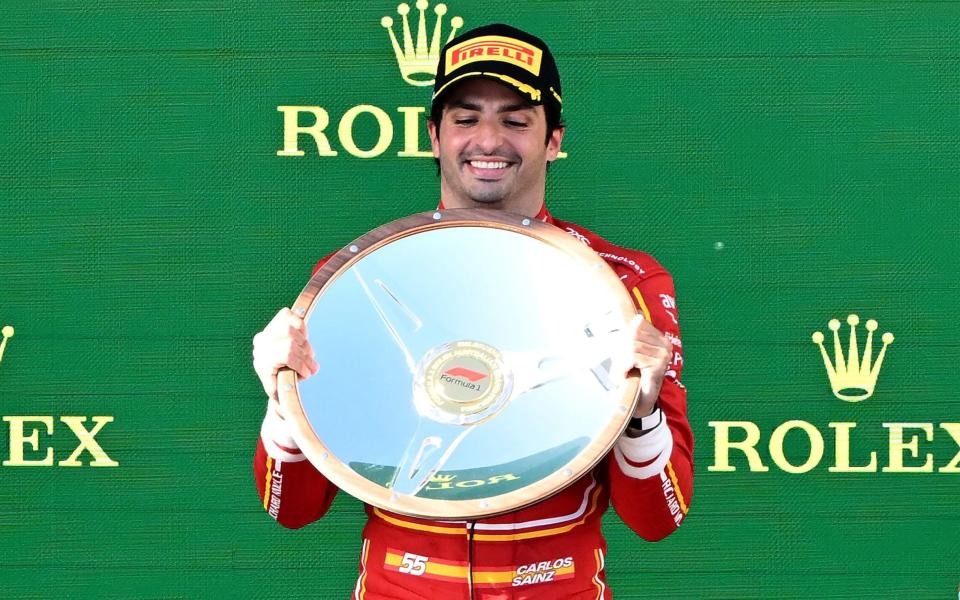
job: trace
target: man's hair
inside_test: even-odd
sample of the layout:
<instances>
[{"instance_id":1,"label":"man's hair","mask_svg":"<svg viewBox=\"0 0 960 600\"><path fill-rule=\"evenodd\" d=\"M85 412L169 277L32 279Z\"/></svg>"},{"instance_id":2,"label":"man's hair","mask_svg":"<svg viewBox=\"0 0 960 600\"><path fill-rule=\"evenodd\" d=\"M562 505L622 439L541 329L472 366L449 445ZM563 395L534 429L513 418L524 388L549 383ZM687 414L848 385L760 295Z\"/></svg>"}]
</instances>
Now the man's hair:
<instances>
[{"instance_id":1,"label":"man's hair","mask_svg":"<svg viewBox=\"0 0 960 600\"><path fill-rule=\"evenodd\" d=\"M544 144L548 143L553 132L557 129L566 127L559 110L551 104L543 104L545 111L547 129ZM442 116L446 106L440 103L435 103L431 108L431 112L428 118L435 126L437 138L439 138ZM439 159L434 158L437 168L437 174L440 175L440 164ZM551 165L548 161L547 168Z\"/></svg>"}]
</instances>

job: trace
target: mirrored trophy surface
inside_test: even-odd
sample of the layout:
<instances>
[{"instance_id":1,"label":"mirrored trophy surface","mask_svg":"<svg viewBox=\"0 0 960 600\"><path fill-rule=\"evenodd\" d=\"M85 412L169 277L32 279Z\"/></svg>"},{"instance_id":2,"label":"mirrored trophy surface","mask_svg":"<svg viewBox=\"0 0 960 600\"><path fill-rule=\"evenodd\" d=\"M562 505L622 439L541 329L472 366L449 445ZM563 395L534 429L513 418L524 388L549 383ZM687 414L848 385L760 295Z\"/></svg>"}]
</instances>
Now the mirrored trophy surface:
<instances>
[{"instance_id":1,"label":"mirrored trophy surface","mask_svg":"<svg viewBox=\"0 0 960 600\"><path fill-rule=\"evenodd\" d=\"M636 312L625 288L603 259L578 240L552 225L502 211L462 209L417 214L376 229L334 255L306 286L293 308L304 317L320 371L299 383L291 370L280 374L280 399L306 457L337 486L363 501L388 510L421 517L453 519L482 517L514 510L555 493L590 470L607 453L628 422L637 398L637 378L625 376L632 354L627 324Z\"/></svg>"}]
</instances>

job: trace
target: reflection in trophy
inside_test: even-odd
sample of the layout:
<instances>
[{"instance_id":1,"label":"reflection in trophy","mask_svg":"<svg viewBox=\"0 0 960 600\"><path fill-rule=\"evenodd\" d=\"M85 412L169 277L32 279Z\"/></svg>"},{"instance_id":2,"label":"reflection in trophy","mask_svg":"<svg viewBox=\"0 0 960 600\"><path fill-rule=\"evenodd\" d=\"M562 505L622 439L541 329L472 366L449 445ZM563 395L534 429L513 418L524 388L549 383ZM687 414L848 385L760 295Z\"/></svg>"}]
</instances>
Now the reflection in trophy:
<instances>
[{"instance_id":1,"label":"reflection in trophy","mask_svg":"<svg viewBox=\"0 0 960 600\"><path fill-rule=\"evenodd\" d=\"M637 379L625 376L631 355L627 325L635 312L628 294L607 264L585 245L551 225L501 211L453 210L412 216L374 230L331 258L308 284L293 308L305 318L321 372L299 384L291 371L280 375L281 402L294 423L298 442L308 458L336 485L367 503L400 513L435 518L467 518L503 513L535 502L574 482L604 456L627 424L637 397Z\"/></svg>"}]
</instances>

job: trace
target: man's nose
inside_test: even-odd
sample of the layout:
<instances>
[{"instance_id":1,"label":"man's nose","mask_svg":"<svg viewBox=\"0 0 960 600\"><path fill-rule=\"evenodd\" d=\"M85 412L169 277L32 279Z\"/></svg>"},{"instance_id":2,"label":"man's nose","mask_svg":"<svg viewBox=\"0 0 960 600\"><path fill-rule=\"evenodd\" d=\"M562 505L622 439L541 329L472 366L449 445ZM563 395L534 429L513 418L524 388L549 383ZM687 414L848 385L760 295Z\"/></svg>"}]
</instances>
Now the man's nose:
<instances>
[{"instance_id":1,"label":"man's nose","mask_svg":"<svg viewBox=\"0 0 960 600\"><path fill-rule=\"evenodd\" d=\"M501 127L497 121L484 120L479 123L476 132L475 143L479 150L487 154L494 154L501 145L503 140Z\"/></svg>"}]
</instances>

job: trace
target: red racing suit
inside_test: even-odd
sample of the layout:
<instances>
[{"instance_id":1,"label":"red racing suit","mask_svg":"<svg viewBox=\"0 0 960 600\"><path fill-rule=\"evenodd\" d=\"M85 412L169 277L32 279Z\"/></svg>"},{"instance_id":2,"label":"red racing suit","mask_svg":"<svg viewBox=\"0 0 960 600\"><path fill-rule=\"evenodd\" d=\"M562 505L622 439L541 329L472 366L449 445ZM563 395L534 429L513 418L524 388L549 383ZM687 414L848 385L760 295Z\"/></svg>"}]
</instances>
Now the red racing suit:
<instances>
[{"instance_id":1,"label":"red racing suit","mask_svg":"<svg viewBox=\"0 0 960 600\"><path fill-rule=\"evenodd\" d=\"M436 521L413 518L366 506L368 521L363 530L359 572L352 600L478 600L609 599L613 597L605 581L604 561L606 546L600 524L609 502L626 524L645 540L658 541L673 532L685 518L691 500L693 436L687 417L686 392L680 381L683 358L672 277L651 255L615 246L582 227L553 218L544 205L537 218L561 228L594 249L613 268L646 318L670 339L674 348L673 360L666 373L654 414L643 421L644 434L638 437L621 436L610 453L591 472L557 494L528 507L503 515L470 522ZM269 402L254 460L255 481L265 510L284 527L300 528L324 516L338 490L305 459L288 432L275 402Z\"/></svg>"}]
</instances>

